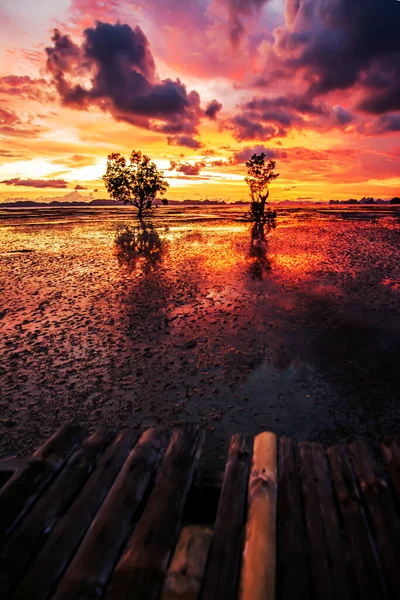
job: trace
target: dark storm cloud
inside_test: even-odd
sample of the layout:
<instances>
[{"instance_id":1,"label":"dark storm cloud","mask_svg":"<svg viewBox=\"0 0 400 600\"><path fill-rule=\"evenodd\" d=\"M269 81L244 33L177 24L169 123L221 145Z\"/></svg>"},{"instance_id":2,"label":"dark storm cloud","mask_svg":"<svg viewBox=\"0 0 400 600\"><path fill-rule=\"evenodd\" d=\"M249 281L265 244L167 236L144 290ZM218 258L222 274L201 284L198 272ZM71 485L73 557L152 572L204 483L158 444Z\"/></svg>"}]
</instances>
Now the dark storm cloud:
<instances>
[{"instance_id":1,"label":"dark storm cloud","mask_svg":"<svg viewBox=\"0 0 400 600\"><path fill-rule=\"evenodd\" d=\"M218 101L214 99L214 100L210 101L207 106L205 112L205 116L213 120L215 120L219 112L222 108L222 104L218 102Z\"/></svg>"},{"instance_id":2,"label":"dark storm cloud","mask_svg":"<svg viewBox=\"0 0 400 600\"><path fill-rule=\"evenodd\" d=\"M267 97L257 97L238 106L239 112L226 124L232 129L235 139L244 140L256 139L262 141L285 135L294 127L300 129L328 130L334 128L344 128L356 118L350 111L339 105L332 108L326 103L313 99L311 94L294 95Z\"/></svg>"},{"instance_id":3,"label":"dark storm cloud","mask_svg":"<svg viewBox=\"0 0 400 600\"><path fill-rule=\"evenodd\" d=\"M315 0L286 0L286 26L275 30L276 49L283 64L294 72L303 72L305 81L308 82L309 90L313 95L325 94L335 90L348 89L358 85L364 90L364 97L359 104L360 109L377 114L400 108L400 3L393 0Z\"/></svg>"},{"instance_id":4,"label":"dark storm cloud","mask_svg":"<svg viewBox=\"0 0 400 600\"><path fill-rule=\"evenodd\" d=\"M193 148L196 141L192 138L197 132L197 127L204 114L200 106L200 97L196 91L188 92L185 85L178 79L174 80L169 79L161 80L157 77L154 60L146 37L140 27L133 29L128 25L119 23L115 24L97 22L95 27L89 28L83 32L85 40L81 46L77 46L69 37L55 30L52 40L54 45L46 49L48 70L52 75L63 104L80 109L85 109L92 105L96 105L112 114L114 118L139 126L171 135L174 143L188 142L189 137ZM73 83L72 78L77 75L88 80L90 84Z\"/></svg>"},{"instance_id":5,"label":"dark storm cloud","mask_svg":"<svg viewBox=\"0 0 400 600\"><path fill-rule=\"evenodd\" d=\"M399 49L395 64L387 64L386 70L379 73L371 73L362 80L364 87L367 91L363 100L359 103L358 108L367 112L374 114L381 114L400 109L400 49ZM399 38L400 36L400 13L399 15ZM386 62L391 62L391 58Z\"/></svg>"},{"instance_id":6,"label":"dark storm cloud","mask_svg":"<svg viewBox=\"0 0 400 600\"><path fill-rule=\"evenodd\" d=\"M354 118L353 114L348 110L341 106L336 106L334 107L334 111L337 120L340 125L345 126L352 122Z\"/></svg>"},{"instance_id":7,"label":"dark storm cloud","mask_svg":"<svg viewBox=\"0 0 400 600\"><path fill-rule=\"evenodd\" d=\"M63 188L67 188L68 184L66 181L59 179L46 180L36 179L26 179L14 178L12 179L4 180L0 182L0 183L11 186L19 186L39 188L56 188L60 189Z\"/></svg>"},{"instance_id":8,"label":"dark storm cloud","mask_svg":"<svg viewBox=\"0 0 400 600\"><path fill-rule=\"evenodd\" d=\"M285 96L281 95L273 98L261 97L255 98L238 106L240 112L231 119L229 124L236 139L241 140L257 139L262 141L280 136L285 136L288 130L293 126L301 127L305 122L303 115L320 116L329 115L328 109L322 103L317 103L302 95L291 95ZM309 117L306 123L310 123Z\"/></svg>"},{"instance_id":9,"label":"dark storm cloud","mask_svg":"<svg viewBox=\"0 0 400 600\"><path fill-rule=\"evenodd\" d=\"M285 134L284 130L274 125L265 125L259 122L254 116L254 120L243 114L238 114L232 118L229 125L232 130L232 133L235 138L240 141L257 139L262 140L270 139Z\"/></svg>"},{"instance_id":10,"label":"dark storm cloud","mask_svg":"<svg viewBox=\"0 0 400 600\"><path fill-rule=\"evenodd\" d=\"M400 113L395 113L391 114L382 115L378 120L376 125L378 132L382 133L389 132L400 132Z\"/></svg>"},{"instance_id":11,"label":"dark storm cloud","mask_svg":"<svg viewBox=\"0 0 400 600\"><path fill-rule=\"evenodd\" d=\"M293 95L281 96L283 95L270 98L263 97L259 98L255 98L248 102L243 104L242 107L246 110L261 111L269 112L278 111L284 109L298 113L305 114L325 114L327 111L323 104L317 102L317 104L306 96L302 95Z\"/></svg>"}]
</instances>

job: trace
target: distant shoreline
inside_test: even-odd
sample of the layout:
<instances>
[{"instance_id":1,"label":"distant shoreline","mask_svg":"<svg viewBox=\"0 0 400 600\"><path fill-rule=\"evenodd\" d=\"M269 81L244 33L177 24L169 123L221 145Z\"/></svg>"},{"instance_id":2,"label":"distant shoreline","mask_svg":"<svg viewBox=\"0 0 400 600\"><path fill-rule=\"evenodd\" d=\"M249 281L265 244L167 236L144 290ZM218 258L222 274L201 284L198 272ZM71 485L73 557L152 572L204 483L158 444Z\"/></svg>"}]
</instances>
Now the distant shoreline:
<instances>
[{"instance_id":1,"label":"distant shoreline","mask_svg":"<svg viewBox=\"0 0 400 600\"><path fill-rule=\"evenodd\" d=\"M99 200L83 201L65 201L55 200L50 202L29 200L19 200L0 203L0 208L33 208L37 207L49 208L72 207L76 208L83 207L119 207L128 206L121 202L117 202L106 199L97 199ZM224 201L214 201L208 200L202 201L188 200L180 201L168 200L168 206L196 206L200 205L205 206L225 206L246 205L250 203L246 201L237 201L232 203L228 203ZM156 204L156 206L161 206L161 202L160 204Z\"/></svg>"},{"instance_id":2,"label":"distant shoreline","mask_svg":"<svg viewBox=\"0 0 400 600\"><path fill-rule=\"evenodd\" d=\"M120 202L116 202L106 199L99 199L88 201L65 201L55 200L50 202L29 200L19 200L0 203L0 209L21 209L25 208L29 209L40 208L92 208L113 207L117 208L127 206ZM300 201L283 200L285 201L271 203L271 206L282 207L311 206L321 206L333 208L344 207L364 207L369 208L373 207L396 206L396 204L391 204L389 200L370 203L343 201ZM232 202L205 200L203 201L188 200L183 201L169 200L168 206L181 207L225 207L248 206L250 201L238 201ZM156 204L157 208L162 204Z\"/></svg>"}]
</instances>

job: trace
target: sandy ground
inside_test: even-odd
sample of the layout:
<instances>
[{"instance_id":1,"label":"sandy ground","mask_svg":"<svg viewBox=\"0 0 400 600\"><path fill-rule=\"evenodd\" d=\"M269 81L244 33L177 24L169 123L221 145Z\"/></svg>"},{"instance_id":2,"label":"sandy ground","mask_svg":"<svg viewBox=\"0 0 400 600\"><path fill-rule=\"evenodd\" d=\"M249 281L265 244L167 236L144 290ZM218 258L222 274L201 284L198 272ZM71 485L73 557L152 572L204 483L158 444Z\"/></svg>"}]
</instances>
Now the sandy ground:
<instances>
[{"instance_id":1,"label":"sandy ground","mask_svg":"<svg viewBox=\"0 0 400 600\"><path fill-rule=\"evenodd\" d=\"M66 420L75 420L93 429L104 425L116 430L127 426L170 425L187 420L201 423L213 436L208 437L207 459L222 461L229 436L236 431L255 434L264 428L293 437L331 443L361 435L378 439L400 428L400 412L398 374L400 359L400 231L397 211L324 211L281 211L277 228L268 235L268 249L261 243L261 253L253 252L249 225L235 220L239 212L208 209L206 216L193 209L180 214L173 210L156 213L148 249L137 259L115 244L116 229L132 221L129 211L26 211L23 216L2 211L0 225L0 412L1 456L28 454Z\"/></svg>"}]
</instances>

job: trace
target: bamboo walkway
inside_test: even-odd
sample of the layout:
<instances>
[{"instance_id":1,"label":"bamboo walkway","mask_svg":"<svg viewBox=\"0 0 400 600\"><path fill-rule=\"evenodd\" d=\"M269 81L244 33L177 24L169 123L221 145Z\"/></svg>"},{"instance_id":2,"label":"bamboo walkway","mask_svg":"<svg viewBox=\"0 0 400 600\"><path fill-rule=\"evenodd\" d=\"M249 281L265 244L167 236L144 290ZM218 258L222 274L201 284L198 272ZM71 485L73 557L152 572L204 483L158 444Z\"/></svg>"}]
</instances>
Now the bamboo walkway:
<instances>
[{"instance_id":1,"label":"bamboo walkway","mask_svg":"<svg viewBox=\"0 0 400 600\"><path fill-rule=\"evenodd\" d=\"M374 448L362 440L324 450L320 444L298 443L265 431L254 438L238 434L232 437L224 473L198 471L204 436L197 426L185 423L171 433L151 428L140 435L128 428L114 437L104 430L89 436L81 426L66 424L27 460L0 460L0 598L22 600L124 599L147 600L206 600L341 599L400 599L400 437Z\"/></svg>"}]
</instances>

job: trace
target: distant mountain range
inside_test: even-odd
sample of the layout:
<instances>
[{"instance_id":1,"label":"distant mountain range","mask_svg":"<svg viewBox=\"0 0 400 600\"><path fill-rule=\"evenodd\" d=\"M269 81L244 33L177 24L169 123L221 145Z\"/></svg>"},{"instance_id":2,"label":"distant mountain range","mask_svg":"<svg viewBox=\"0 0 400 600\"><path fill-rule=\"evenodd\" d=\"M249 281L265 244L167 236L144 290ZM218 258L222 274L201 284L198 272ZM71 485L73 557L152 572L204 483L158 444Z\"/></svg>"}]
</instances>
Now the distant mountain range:
<instances>
[{"instance_id":1,"label":"distant mountain range","mask_svg":"<svg viewBox=\"0 0 400 600\"><path fill-rule=\"evenodd\" d=\"M53 200L49 201L41 200L27 200L21 199L19 200L8 200L2 203L0 201L0 208L19 208L42 207L93 207L116 206L123 206L123 202L117 202L107 199L99 199L87 201L81 200L75 200L71 201L65 200ZM230 203L224 201L202 200L192 200L188 199L181 201L171 200L167 201L169 206L182 205L196 206L201 205L244 205L249 204L249 202L241 201ZM160 205L161 203L156 202L156 205Z\"/></svg>"},{"instance_id":2,"label":"distant mountain range","mask_svg":"<svg viewBox=\"0 0 400 600\"><path fill-rule=\"evenodd\" d=\"M19 199L17 200L8 200L4 203L0 203L0 207L5 208L19 208L42 207L95 207L110 206L116 204L124 205L121 203L116 203L107 199L89 200L91 201L83 200L75 200L71 201L65 200L31 200Z\"/></svg>"},{"instance_id":3,"label":"distant mountain range","mask_svg":"<svg viewBox=\"0 0 400 600\"><path fill-rule=\"evenodd\" d=\"M31 200L24 198L7 198L4 203L0 201L0 208L17 208L76 207L94 207L123 206L123 202L115 202L110 199L93 199L92 194L88 195L82 194L77 191L73 191L56 197L40 197L35 200ZM250 200L241 200L233 202L228 202L224 200L214 199L186 199L181 201L177 200L168 200L168 206L222 206L249 205ZM286 200L274 204L284 206L302 203L306 203L304 198L298 198L296 201ZM161 205L161 199L156 199L156 206Z\"/></svg>"},{"instance_id":4,"label":"distant mountain range","mask_svg":"<svg viewBox=\"0 0 400 600\"><path fill-rule=\"evenodd\" d=\"M96 207L123 206L123 202L118 202L108 199L93 199L92 196L87 196L75 191L55 198L43 197L33 200L22 198L9 198L4 202L0 202L0 208L28 208L87 207ZM336 200L331 200L323 202L312 201L312 199L299 198L296 200L284 200L279 202L271 203L275 206L286 206L314 204L362 204L388 204L399 199L387 200L368 198L364 198L359 201L354 199L344 200L340 201ZM190 199L186 199L181 201L175 200L168 200L168 206L224 206L249 205L249 200L245 201L241 200L233 202L227 202L224 200L200 199L196 200ZM158 200L155 205L160 205L162 200Z\"/></svg>"}]
</instances>

